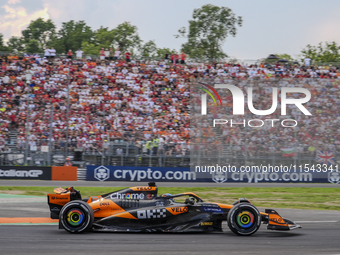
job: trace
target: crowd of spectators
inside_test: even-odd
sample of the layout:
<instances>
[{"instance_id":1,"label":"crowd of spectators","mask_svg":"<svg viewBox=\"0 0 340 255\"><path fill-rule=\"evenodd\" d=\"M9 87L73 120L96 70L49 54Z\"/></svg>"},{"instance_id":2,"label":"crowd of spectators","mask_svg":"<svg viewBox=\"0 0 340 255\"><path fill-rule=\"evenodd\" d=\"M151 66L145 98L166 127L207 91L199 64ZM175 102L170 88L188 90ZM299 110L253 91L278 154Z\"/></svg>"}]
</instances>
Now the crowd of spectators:
<instances>
[{"instance_id":1,"label":"crowd of spectators","mask_svg":"<svg viewBox=\"0 0 340 255\"><path fill-rule=\"evenodd\" d=\"M316 150L325 151L330 151L335 155L340 155L340 115L338 111L340 107L340 79L336 78L329 79L313 78L287 78L253 79L214 79L216 83L232 84L242 89L244 94L247 95L246 87L253 87L253 105L255 109L264 110L270 109L273 101L271 96L273 87L302 87L308 89L311 93L311 100L304 105L312 115L305 115L295 105L287 105L287 115L281 115L281 100L279 96L277 110L270 115L254 115L245 107L245 115L231 115L233 108L233 98L229 91L218 90L219 94L222 99L223 107L215 106L213 102L209 103L208 118L211 124L213 119L225 119L229 123L216 125L215 129L203 122L204 118L197 113L197 119L192 118L191 132L192 132L191 140L194 144L205 143L209 145L201 148L207 156L216 154L224 148L227 152L231 151L233 155L246 155L257 158L265 156L283 156L283 149L291 148L296 156L315 157ZM296 121L296 127L283 127L281 123L285 119L292 119ZM302 98L306 96L302 93L290 93L288 98ZM200 96L192 101L192 105L200 106ZM295 121L287 121L287 125L291 126L295 125ZM198 106L196 112L201 111ZM196 152L200 146L196 145ZM253 126L261 126L259 129Z\"/></svg>"},{"instance_id":2,"label":"crowd of spectators","mask_svg":"<svg viewBox=\"0 0 340 255\"><path fill-rule=\"evenodd\" d=\"M250 65L221 62L193 63L186 63L184 53L178 55L177 59L168 55L162 61L142 60L134 60L130 53L122 54L118 49L114 50L102 49L98 60L87 59L79 48L74 58L72 52L68 53L66 58L51 57L51 50L45 52L46 57L28 56L21 58L11 55L1 58L0 85L0 151L6 150L6 144L10 144L10 131L17 132L17 150L24 151L26 139L31 150L41 150L42 146L49 146L50 140L55 151L64 151L67 143L70 151L76 148L82 148L90 154L109 150L110 144L119 145L127 144L135 146L139 153L155 155L181 156L190 154L190 150L201 148L203 155L209 155L210 147L221 148L227 144L229 150L256 156L266 153L280 153L280 147L299 143L301 152L308 154L314 152L315 148L336 150L340 142L339 112L340 102L340 71L338 67L276 63L269 64L263 63ZM197 79L204 79L210 82L230 82L242 88L253 85L256 98L255 109L270 109L271 100L269 96L274 83L280 86L298 86L308 88L312 94L312 100L307 106L314 116L306 119L295 109L291 109L288 115L295 116L299 122L298 128L281 130L276 127L251 130L239 126L235 128L221 127L218 135L201 140L190 138L190 94ZM223 98L224 109L211 107L209 111L216 116L230 115L232 104L231 94L226 93ZM211 127L194 128L196 133L213 133ZM116 149L111 153L118 155L122 153L123 146ZM53 111L52 132L50 127ZM279 118L279 112L272 118ZM67 120L69 132L67 137Z\"/></svg>"}]
</instances>

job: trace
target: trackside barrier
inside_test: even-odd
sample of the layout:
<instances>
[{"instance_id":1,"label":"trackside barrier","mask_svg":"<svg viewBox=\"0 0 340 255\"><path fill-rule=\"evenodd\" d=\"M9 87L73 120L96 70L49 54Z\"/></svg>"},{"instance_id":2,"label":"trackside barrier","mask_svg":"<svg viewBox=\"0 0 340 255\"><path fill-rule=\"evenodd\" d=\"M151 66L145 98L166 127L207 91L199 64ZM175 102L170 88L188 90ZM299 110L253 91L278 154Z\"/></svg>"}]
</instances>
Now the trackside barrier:
<instances>
[{"instance_id":1,"label":"trackside barrier","mask_svg":"<svg viewBox=\"0 0 340 255\"><path fill-rule=\"evenodd\" d=\"M246 172L236 168L234 172L201 172L188 168L151 167L140 167L118 166L87 166L86 177L86 181L154 181L159 182L163 181L168 182L214 182L218 183L231 182L240 182L257 183L261 182L280 183L327 183L340 184L340 172L336 171L318 172L307 171L285 172Z\"/></svg>"},{"instance_id":2,"label":"trackside barrier","mask_svg":"<svg viewBox=\"0 0 340 255\"><path fill-rule=\"evenodd\" d=\"M265 171L251 172L243 171L239 169L235 169L234 171L218 172L198 172L197 168L196 175L198 181L213 181L218 183L229 182L233 182L262 183L266 182L275 183L327 183L340 184L340 172L336 171L319 172L305 171L297 171L285 172L281 171L275 172L263 172Z\"/></svg>"},{"instance_id":3,"label":"trackside barrier","mask_svg":"<svg viewBox=\"0 0 340 255\"><path fill-rule=\"evenodd\" d=\"M77 175L77 171L78 167L66 166L53 166L52 169L52 180L57 181L76 181L78 180Z\"/></svg>"},{"instance_id":4,"label":"trackside barrier","mask_svg":"<svg viewBox=\"0 0 340 255\"><path fill-rule=\"evenodd\" d=\"M0 166L0 179L16 179L37 180L51 180L51 174L52 170L51 167L28 166L27 166Z\"/></svg>"},{"instance_id":5,"label":"trackside barrier","mask_svg":"<svg viewBox=\"0 0 340 255\"><path fill-rule=\"evenodd\" d=\"M78 168L77 171L77 179L81 181L86 181L86 170L87 172L86 168Z\"/></svg>"},{"instance_id":6,"label":"trackside barrier","mask_svg":"<svg viewBox=\"0 0 340 255\"><path fill-rule=\"evenodd\" d=\"M144 167L110 166L87 166L86 180L89 181L150 181L154 181L161 182L159 181L172 182L185 182L196 181L196 175L194 172L190 172L190 168L181 168L159 167Z\"/></svg>"}]
</instances>

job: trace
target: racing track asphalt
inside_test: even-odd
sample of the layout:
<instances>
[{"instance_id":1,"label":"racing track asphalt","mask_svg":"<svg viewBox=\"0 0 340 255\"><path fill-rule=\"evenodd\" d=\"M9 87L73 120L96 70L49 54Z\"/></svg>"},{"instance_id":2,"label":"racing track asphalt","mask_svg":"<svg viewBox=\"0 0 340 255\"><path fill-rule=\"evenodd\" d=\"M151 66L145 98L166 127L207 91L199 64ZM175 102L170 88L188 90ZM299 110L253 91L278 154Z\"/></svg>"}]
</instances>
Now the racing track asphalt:
<instances>
[{"instance_id":1,"label":"racing track asphalt","mask_svg":"<svg viewBox=\"0 0 340 255\"><path fill-rule=\"evenodd\" d=\"M121 182L107 181L103 182L95 181L53 181L31 180L6 180L2 179L0 182L0 186L39 186L62 187L68 187L72 186L77 187L82 187L86 186L93 187L129 187L134 186L147 185L147 181L135 182ZM309 187L332 188L340 188L340 184L320 183L245 183L233 183L227 182L223 183L207 182L157 182L157 186L162 187L223 187L259 187L263 188L268 187Z\"/></svg>"},{"instance_id":2,"label":"racing track asphalt","mask_svg":"<svg viewBox=\"0 0 340 255\"><path fill-rule=\"evenodd\" d=\"M290 232L275 232L265 230L264 226L255 234L248 237L237 236L227 229L224 233L204 233L196 234L188 233L184 234L150 233L100 233L70 234L62 230L58 230L56 225L50 226L0 226L0 254L7 254L116 254L143 255L176 254L207 254L211 255L216 254L268 254L283 255L292 254L296 255L301 254L340 254L340 248L339 238L340 228L340 224L329 223L319 224L304 224L304 228Z\"/></svg>"},{"instance_id":3,"label":"racing track asphalt","mask_svg":"<svg viewBox=\"0 0 340 255\"><path fill-rule=\"evenodd\" d=\"M319 211L275 208L283 216L299 222L304 228L286 232L276 232L267 230L263 224L259 231L250 237L235 236L224 224L224 233L188 233L184 234L152 233L100 233L70 234L63 230L59 230L57 225L0 225L0 254L105 254L130 254L134 255L185 254L275 254L279 255L294 254L340 254L340 244L339 240L340 226L340 211ZM46 197L11 195L0 195L0 217L49 217L49 212ZM312 222L314 221L326 221L324 222Z\"/></svg>"}]
</instances>

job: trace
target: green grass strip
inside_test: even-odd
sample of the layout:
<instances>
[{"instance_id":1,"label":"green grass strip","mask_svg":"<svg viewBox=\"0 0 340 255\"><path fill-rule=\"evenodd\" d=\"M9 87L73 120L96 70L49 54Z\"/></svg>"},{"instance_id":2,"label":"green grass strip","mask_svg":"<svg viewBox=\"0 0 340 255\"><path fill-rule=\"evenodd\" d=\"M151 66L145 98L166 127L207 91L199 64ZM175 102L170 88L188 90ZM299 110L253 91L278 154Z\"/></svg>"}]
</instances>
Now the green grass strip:
<instances>
[{"instance_id":1,"label":"green grass strip","mask_svg":"<svg viewBox=\"0 0 340 255\"><path fill-rule=\"evenodd\" d=\"M230 204L241 197L247 197L255 205L259 207L274 208L288 208L303 209L326 210L336 210L340 211L340 188L320 188L306 187L278 188L274 187L258 188L254 187L238 188L229 188L193 187L189 188L183 187L159 187L158 195L166 193L175 194L186 192L193 192L200 196L204 201L225 203L226 204ZM0 186L0 193L3 193L19 195L44 196L49 193L53 193L53 187L16 187ZM83 197L95 196L115 191L127 187L75 187L75 189L79 190Z\"/></svg>"}]
</instances>

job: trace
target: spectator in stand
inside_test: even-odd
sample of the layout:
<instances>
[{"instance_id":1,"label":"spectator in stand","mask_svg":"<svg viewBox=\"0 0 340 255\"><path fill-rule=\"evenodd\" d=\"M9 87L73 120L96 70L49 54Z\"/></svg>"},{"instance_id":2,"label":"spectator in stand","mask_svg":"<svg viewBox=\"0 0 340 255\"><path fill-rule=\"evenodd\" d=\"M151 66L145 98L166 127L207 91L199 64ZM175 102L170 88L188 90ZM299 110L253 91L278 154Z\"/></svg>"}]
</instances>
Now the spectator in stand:
<instances>
[{"instance_id":1,"label":"spectator in stand","mask_svg":"<svg viewBox=\"0 0 340 255\"><path fill-rule=\"evenodd\" d=\"M67 52L67 58L72 59L73 59L73 53L71 49Z\"/></svg>"},{"instance_id":2,"label":"spectator in stand","mask_svg":"<svg viewBox=\"0 0 340 255\"><path fill-rule=\"evenodd\" d=\"M16 117L17 116L13 113L14 114L10 115L11 122L12 128L17 128Z\"/></svg>"},{"instance_id":3,"label":"spectator in stand","mask_svg":"<svg viewBox=\"0 0 340 255\"><path fill-rule=\"evenodd\" d=\"M185 53L183 51L180 56L181 60L181 64L185 64L186 57L187 57Z\"/></svg>"},{"instance_id":4,"label":"spectator in stand","mask_svg":"<svg viewBox=\"0 0 340 255\"><path fill-rule=\"evenodd\" d=\"M119 147L116 149L116 155L118 156L122 156L123 154L123 149Z\"/></svg>"},{"instance_id":5,"label":"spectator in stand","mask_svg":"<svg viewBox=\"0 0 340 255\"><path fill-rule=\"evenodd\" d=\"M103 145L103 151L104 155L108 155L109 151L110 143L109 144L108 140L104 140Z\"/></svg>"},{"instance_id":6,"label":"spectator in stand","mask_svg":"<svg viewBox=\"0 0 340 255\"><path fill-rule=\"evenodd\" d=\"M63 152L65 148L65 141L62 139L60 139L59 144L60 151Z\"/></svg>"},{"instance_id":7,"label":"spectator in stand","mask_svg":"<svg viewBox=\"0 0 340 255\"><path fill-rule=\"evenodd\" d=\"M153 153L153 155L157 155L158 154L159 140L159 139L155 136L152 141Z\"/></svg>"},{"instance_id":8,"label":"spectator in stand","mask_svg":"<svg viewBox=\"0 0 340 255\"><path fill-rule=\"evenodd\" d=\"M175 64L175 54L172 53L170 56L171 63L174 64Z\"/></svg>"},{"instance_id":9,"label":"spectator in stand","mask_svg":"<svg viewBox=\"0 0 340 255\"><path fill-rule=\"evenodd\" d=\"M174 151L176 145L175 144L173 141L170 141L167 146L167 150L165 154L165 155L172 156L173 152L173 149Z\"/></svg>"},{"instance_id":10,"label":"spectator in stand","mask_svg":"<svg viewBox=\"0 0 340 255\"><path fill-rule=\"evenodd\" d=\"M105 58L105 60L109 60L110 56L110 51L106 48L104 52Z\"/></svg>"},{"instance_id":11,"label":"spectator in stand","mask_svg":"<svg viewBox=\"0 0 340 255\"><path fill-rule=\"evenodd\" d=\"M120 48L117 48L114 54L114 60L118 60L120 56L121 52L119 49Z\"/></svg>"},{"instance_id":12,"label":"spectator in stand","mask_svg":"<svg viewBox=\"0 0 340 255\"><path fill-rule=\"evenodd\" d=\"M77 144L76 139L72 139L70 143L70 150L72 151L77 148Z\"/></svg>"},{"instance_id":13,"label":"spectator in stand","mask_svg":"<svg viewBox=\"0 0 340 255\"><path fill-rule=\"evenodd\" d=\"M308 67L311 65L311 61L312 61L308 55L304 60L304 64L307 68Z\"/></svg>"},{"instance_id":14,"label":"spectator in stand","mask_svg":"<svg viewBox=\"0 0 340 255\"><path fill-rule=\"evenodd\" d=\"M80 48L75 52L76 54L76 59L78 59L78 60L83 58L83 53L84 53Z\"/></svg>"},{"instance_id":15,"label":"spectator in stand","mask_svg":"<svg viewBox=\"0 0 340 255\"><path fill-rule=\"evenodd\" d=\"M20 153L24 150L25 142L24 138L20 136L17 138L17 148Z\"/></svg>"},{"instance_id":16,"label":"spectator in stand","mask_svg":"<svg viewBox=\"0 0 340 255\"><path fill-rule=\"evenodd\" d=\"M44 51L44 57L48 60L49 60L51 55L50 54L50 50L47 46L46 49Z\"/></svg>"},{"instance_id":17,"label":"spectator in stand","mask_svg":"<svg viewBox=\"0 0 340 255\"><path fill-rule=\"evenodd\" d=\"M53 61L56 56L56 51L53 46L52 48L51 46L50 53L50 59Z\"/></svg>"},{"instance_id":18,"label":"spectator in stand","mask_svg":"<svg viewBox=\"0 0 340 255\"><path fill-rule=\"evenodd\" d=\"M128 51L125 53L126 62L130 62L131 53Z\"/></svg>"},{"instance_id":19,"label":"spectator in stand","mask_svg":"<svg viewBox=\"0 0 340 255\"><path fill-rule=\"evenodd\" d=\"M159 139L158 147L157 156L162 155L164 155L165 150L164 149L164 140L161 136Z\"/></svg>"},{"instance_id":20,"label":"spectator in stand","mask_svg":"<svg viewBox=\"0 0 340 255\"><path fill-rule=\"evenodd\" d=\"M109 59L110 61L114 60L114 53L112 48L109 48Z\"/></svg>"},{"instance_id":21,"label":"spectator in stand","mask_svg":"<svg viewBox=\"0 0 340 255\"><path fill-rule=\"evenodd\" d=\"M177 64L179 63L179 55L176 53L174 56L174 63Z\"/></svg>"},{"instance_id":22,"label":"spectator in stand","mask_svg":"<svg viewBox=\"0 0 340 255\"><path fill-rule=\"evenodd\" d=\"M143 146L143 141L139 139L138 139L135 144L135 145L137 149L137 154L141 154Z\"/></svg>"},{"instance_id":23,"label":"spectator in stand","mask_svg":"<svg viewBox=\"0 0 340 255\"><path fill-rule=\"evenodd\" d=\"M164 59L167 64L169 60L169 54L167 51L164 56Z\"/></svg>"},{"instance_id":24,"label":"spectator in stand","mask_svg":"<svg viewBox=\"0 0 340 255\"><path fill-rule=\"evenodd\" d=\"M100 53L99 51L100 56L100 60L105 60L105 52L104 48L101 48Z\"/></svg>"},{"instance_id":25,"label":"spectator in stand","mask_svg":"<svg viewBox=\"0 0 340 255\"><path fill-rule=\"evenodd\" d=\"M72 166L72 161L71 163L70 158L66 158L66 162L65 162L64 166Z\"/></svg>"},{"instance_id":26,"label":"spectator in stand","mask_svg":"<svg viewBox=\"0 0 340 255\"><path fill-rule=\"evenodd\" d=\"M313 156L315 154L316 148L312 145L311 144L308 148L308 151L311 156Z\"/></svg>"},{"instance_id":27,"label":"spectator in stand","mask_svg":"<svg viewBox=\"0 0 340 255\"><path fill-rule=\"evenodd\" d=\"M152 146L153 144L151 140L148 140L145 144L145 148L147 149L146 153L147 155L151 155L152 151L153 146L152 148Z\"/></svg>"},{"instance_id":28,"label":"spectator in stand","mask_svg":"<svg viewBox=\"0 0 340 255\"><path fill-rule=\"evenodd\" d=\"M2 137L0 137L0 152L4 152L5 146L5 139Z\"/></svg>"}]
</instances>

